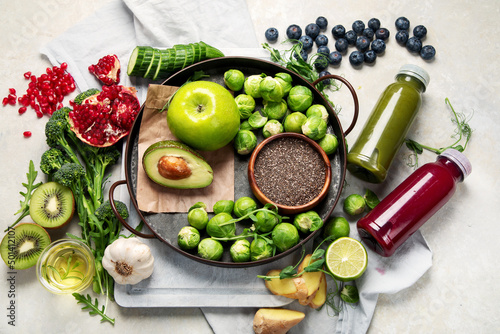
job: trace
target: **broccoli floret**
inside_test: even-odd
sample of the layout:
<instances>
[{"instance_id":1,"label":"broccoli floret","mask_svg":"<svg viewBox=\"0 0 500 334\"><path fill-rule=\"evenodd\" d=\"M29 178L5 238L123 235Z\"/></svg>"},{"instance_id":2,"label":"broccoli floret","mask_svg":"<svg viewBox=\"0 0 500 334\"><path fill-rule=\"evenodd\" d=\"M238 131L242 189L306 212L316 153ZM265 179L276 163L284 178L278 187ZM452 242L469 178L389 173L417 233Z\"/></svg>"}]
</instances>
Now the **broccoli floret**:
<instances>
[{"instance_id":1,"label":"broccoli floret","mask_svg":"<svg viewBox=\"0 0 500 334\"><path fill-rule=\"evenodd\" d=\"M62 107L54 112L51 116L51 119L56 120L60 120L67 121L68 115L71 110L71 108L67 107Z\"/></svg>"},{"instance_id":2,"label":"broccoli floret","mask_svg":"<svg viewBox=\"0 0 500 334\"><path fill-rule=\"evenodd\" d=\"M61 168L65 164L71 162L69 158L64 152L57 148L51 148L44 152L41 157L40 168L42 172L50 176Z\"/></svg>"},{"instance_id":3,"label":"broccoli floret","mask_svg":"<svg viewBox=\"0 0 500 334\"><path fill-rule=\"evenodd\" d=\"M99 89L91 88L79 94L75 97L73 102L78 105L81 105L83 101L89 97L100 93Z\"/></svg>"},{"instance_id":4,"label":"broccoli floret","mask_svg":"<svg viewBox=\"0 0 500 334\"><path fill-rule=\"evenodd\" d=\"M101 221L106 221L115 220L117 219L112 209L111 204L109 200L106 200L95 212L95 216ZM127 219L129 216L129 212L127 207L123 202L116 200L114 200L114 202L117 212L123 219Z\"/></svg>"},{"instance_id":5,"label":"broccoli floret","mask_svg":"<svg viewBox=\"0 0 500 334\"><path fill-rule=\"evenodd\" d=\"M80 164L74 163L66 163L57 171L53 175L53 180L58 183L65 186L69 187L73 191L74 195L80 194L84 193L83 190L86 185L86 178L85 180L86 173L84 169Z\"/></svg>"}]
</instances>

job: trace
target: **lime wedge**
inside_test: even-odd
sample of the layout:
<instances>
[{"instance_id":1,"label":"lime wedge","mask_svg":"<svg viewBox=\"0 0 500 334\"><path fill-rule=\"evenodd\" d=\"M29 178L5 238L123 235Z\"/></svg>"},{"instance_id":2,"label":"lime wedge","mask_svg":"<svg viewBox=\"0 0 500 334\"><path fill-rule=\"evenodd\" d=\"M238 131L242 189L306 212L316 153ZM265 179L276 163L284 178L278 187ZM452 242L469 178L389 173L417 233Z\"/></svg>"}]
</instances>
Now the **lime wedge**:
<instances>
[{"instance_id":1,"label":"lime wedge","mask_svg":"<svg viewBox=\"0 0 500 334\"><path fill-rule=\"evenodd\" d=\"M354 280L360 277L367 268L368 258L366 250L362 244L355 239L348 237L341 237L330 244L327 249L325 257L326 265L328 269L337 280L346 282Z\"/></svg>"}]
</instances>

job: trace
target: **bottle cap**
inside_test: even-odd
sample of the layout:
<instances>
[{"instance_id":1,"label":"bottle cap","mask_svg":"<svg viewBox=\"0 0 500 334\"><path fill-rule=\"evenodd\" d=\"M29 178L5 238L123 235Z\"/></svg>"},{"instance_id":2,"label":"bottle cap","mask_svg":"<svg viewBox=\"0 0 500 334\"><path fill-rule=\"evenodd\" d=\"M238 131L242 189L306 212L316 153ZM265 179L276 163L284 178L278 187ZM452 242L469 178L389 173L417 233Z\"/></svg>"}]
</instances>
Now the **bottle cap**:
<instances>
[{"instance_id":1,"label":"bottle cap","mask_svg":"<svg viewBox=\"0 0 500 334\"><path fill-rule=\"evenodd\" d=\"M424 91L428 85L430 80L430 76L429 75L425 70L420 67L416 65L410 64L406 64L401 67L397 75L401 74L405 74L413 77L417 79L422 82L424 86Z\"/></svg>"},{"instance_id":2,"label":"bottle cap","mask_svg":"<svg viewBox=\"0 0 500 334\"><path fill-rule=\"evenodd\" d=\"M439 155L447 158L458 166L462 172L464 180L472 171L472 167L470 162L466 156L464 154L457 150L453 149L447 149Z\"/></svg>"}]
</instances>

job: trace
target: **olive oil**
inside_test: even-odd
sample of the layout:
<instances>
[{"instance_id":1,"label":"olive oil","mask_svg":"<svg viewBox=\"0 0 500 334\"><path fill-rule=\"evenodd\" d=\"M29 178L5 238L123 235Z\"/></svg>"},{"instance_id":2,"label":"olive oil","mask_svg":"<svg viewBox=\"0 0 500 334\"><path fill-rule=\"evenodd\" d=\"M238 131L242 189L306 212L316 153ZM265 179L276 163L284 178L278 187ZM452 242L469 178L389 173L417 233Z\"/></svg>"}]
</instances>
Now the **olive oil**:
<instances>
[{"instance_id":1,"label":"olive oil","mask_svg":"<svg viewBox=\"0 0 500 334\"><path fill-rule=\"evenodd\" d=\"M53 243L45 249L39 260L37 267L37 274L41 283L50 291L56 293L72 293L81 291L88 287L93 280L94 270L94 259L90 250L86 245L76 240L64 239Z\"/></svg>"}]
</instances>

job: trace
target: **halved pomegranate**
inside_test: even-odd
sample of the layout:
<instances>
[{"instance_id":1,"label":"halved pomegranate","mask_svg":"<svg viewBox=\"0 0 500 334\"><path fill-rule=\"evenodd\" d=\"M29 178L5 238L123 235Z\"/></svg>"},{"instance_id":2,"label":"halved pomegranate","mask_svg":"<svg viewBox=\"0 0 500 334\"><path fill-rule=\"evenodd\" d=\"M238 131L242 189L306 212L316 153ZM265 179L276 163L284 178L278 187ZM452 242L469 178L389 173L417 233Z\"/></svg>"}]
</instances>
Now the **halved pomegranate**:
<instances>
[{"instance_id":1,"label":"halved pomegranate","mask_svg":"<svg viewBox=\"0 0 500 334\"><path fill-rule=\"evenodd\" d=\"M134 87L129 87L118 85L103 86L100 93L88 97L80 104L73 104L73 109L69 114L69 122L72 130L77 136L81 140L92 146L101 147L111 146L129 133L135 119L140 109L140 104Z\"/></svg>"},{"instance_id":2,"label":"halved pomegranate","mask_svg":"<svg viewBox=\"0 0 500 334\"><path fill-rule=\"evenodd\" d=\"M97 77L100 81L106 85L112 85L120 83L120 63L118 57L113 54L102 57L97 64L90 65L88 68L89 71Z\"/></svg>"}]
</instances>

